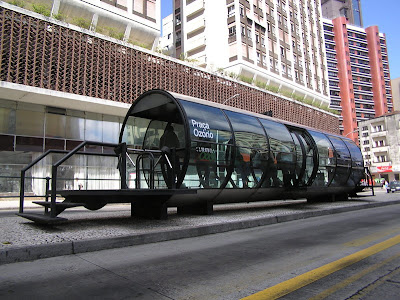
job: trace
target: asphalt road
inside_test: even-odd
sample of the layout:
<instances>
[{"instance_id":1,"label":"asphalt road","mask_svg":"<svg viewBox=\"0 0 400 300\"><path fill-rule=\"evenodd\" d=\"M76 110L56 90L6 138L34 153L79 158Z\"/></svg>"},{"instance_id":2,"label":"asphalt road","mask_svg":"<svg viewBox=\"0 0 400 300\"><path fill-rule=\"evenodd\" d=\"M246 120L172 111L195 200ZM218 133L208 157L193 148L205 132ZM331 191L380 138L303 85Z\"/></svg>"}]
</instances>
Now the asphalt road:
<instances>
[{"instance_id":1,"label":"asphalt road","mask_svg":"<svg viewBox=\"0 0 400 300\"><path fill-rule=\"evenodd\" d=\"M274 295L284 299L397 299L400 293L400 204L311 218L216 234L144 245L43 259L34 261L0 265L0 299L50 299L89 299L93 298L114 299L239 299L247 296L251 299L272 299Z\"/></svg>"}]
</instances>

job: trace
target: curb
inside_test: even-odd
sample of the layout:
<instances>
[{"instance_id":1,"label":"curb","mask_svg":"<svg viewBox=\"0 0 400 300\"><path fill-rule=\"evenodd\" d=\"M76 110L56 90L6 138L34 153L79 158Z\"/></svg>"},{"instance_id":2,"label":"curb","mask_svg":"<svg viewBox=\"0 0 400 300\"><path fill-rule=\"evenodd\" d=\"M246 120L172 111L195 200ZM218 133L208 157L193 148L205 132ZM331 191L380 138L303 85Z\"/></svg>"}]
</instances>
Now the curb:
<instances>
[{"instance_id":1,"label":"curb","mask_svg":"<svg viewBox=\"0 0 400 300\"><path fill-rule=\"evenodd\" d=\"M89 252L117 248L167 241L200 236L237 230L257 227L303 219L364 209L380 207L397 204L400 204L400 200L393 200L391 201L368 203L361 205L328 209L324 209L307 212L302 212L286 215L270 216L256 219L208 225L157 232L131 235L100 239L92 239L76 241L37 245L33 245L9 248L0 250L0 264L6 264L25 261L30 261L45 258Z\"/></svg>"}]
</instances>

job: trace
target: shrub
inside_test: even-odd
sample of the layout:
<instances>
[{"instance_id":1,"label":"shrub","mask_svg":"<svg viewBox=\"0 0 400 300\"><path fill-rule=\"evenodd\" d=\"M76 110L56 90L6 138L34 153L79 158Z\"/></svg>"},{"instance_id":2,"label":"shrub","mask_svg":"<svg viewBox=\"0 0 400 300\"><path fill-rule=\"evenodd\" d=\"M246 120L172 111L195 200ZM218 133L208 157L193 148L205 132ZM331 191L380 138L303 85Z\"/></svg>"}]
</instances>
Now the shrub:
<instances>
[{"instance_id":1,"label":"shrub","mask_svg":"<svg viewBox=\"0 0 400 300\"><path fill-rule=\"evenodd\" d=\"M265 89L266 87L266 83L260 81L256 81L255 84L256 86L262 89Z\"/></svg>"},{"instance_id":2,"label":"shrub","mask_svg":"<svg viewBox=\"0 0 400 300\"><path fill-rule=\"evenodd\" d=\"M42 15L47 16L45 17L50 17L51 12L50 8L46 5L42 4L32 4L33 11Z\"/></svg>"},{"instance_id":3,"label":"shrub","mask_svg":"<svg viewBox=\"0 0 400 300\"><path fill-rule=\"evenodd\" d=\"M55 19L59 20L60 21L64 21L68 18L66 16L60 13L56 14L55 13L52 17Z\"/></svg>"},{"instance_id":4,"label":"shrub","mask_svg":"<svg viewBox=\"0 0 400 300\"><path fill-rule=\"evenodd\" d=\"M9 3L9 4L23 8L25 7L25 2L21 0L12 0L7 2Z\"/></svg>"},{"instance_id":5,"label":"shrub","mask_svg":"<svg viewBox=\"0 0 400 300\"><path fill-rule=\"evenodd\" d=\"M252 84L253 82L253 78L245 76L246 75L239 75L238 78L240 80L247 83Z\"/></svg>"},{"instance_id":6,"label":"shrub","mask_svg":"<svg viewBox=\"0 0 400 300\"><path fill-rule=\"evenodd\" d=\"M81 17L77 17L72 20L72 24L74 24L82 28L89 29L90 27L91 22L90 21L86 19Z\"/></svg>"},{"instance_id":7,"label":"shrub","mask_svg":"<svg viewBox=\"0 0 400 300\"><path fill-rule=\"evenodd\" d=\"M228 75L230 77L233 79L237 79L238 77L238 75L237 74L233 72L229 72Z\"/></svg>"},{"instance_id":8,"label":"shrub","mask_svg":"<svg viewBox=\"0 0 400 300\"><path fill-rule=\"evenodd\" d=\"M266 85L266 90L276 93L278 92L279 88L275 86L270 85Z\"/></svg>"}]
</instances>

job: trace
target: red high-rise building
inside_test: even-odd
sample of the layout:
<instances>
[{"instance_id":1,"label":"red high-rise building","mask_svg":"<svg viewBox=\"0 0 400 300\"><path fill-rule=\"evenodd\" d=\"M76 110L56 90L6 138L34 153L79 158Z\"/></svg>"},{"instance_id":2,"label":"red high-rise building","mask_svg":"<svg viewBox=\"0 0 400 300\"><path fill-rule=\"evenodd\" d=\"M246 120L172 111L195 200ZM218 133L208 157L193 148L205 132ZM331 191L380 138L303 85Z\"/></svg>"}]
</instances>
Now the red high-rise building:
<instances>
[{"instance_id":1,"label":"red high-rise building","mask_svg":"<svg viewBox=\"0 0 400 300\"><path fill-rule=\"evenodd\" d=\"M385 35L379 32L377 26L372 26L365 29L347 24L346 17L340 17L333 20L324 20L324 28L331 102L330 107L341 111L340 126L340 133L358 141L357 122L380 116L391 111L393 107L388 58Z\"/></svg>"}]
</instances>

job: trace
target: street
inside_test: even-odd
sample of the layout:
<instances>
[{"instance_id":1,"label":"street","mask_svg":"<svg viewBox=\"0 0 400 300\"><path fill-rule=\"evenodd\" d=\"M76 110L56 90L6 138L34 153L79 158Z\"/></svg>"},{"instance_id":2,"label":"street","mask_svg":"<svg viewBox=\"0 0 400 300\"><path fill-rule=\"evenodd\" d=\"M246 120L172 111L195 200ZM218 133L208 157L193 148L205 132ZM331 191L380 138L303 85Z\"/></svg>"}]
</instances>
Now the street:
<instances>
[{"instance_id":1,"label":"street","mask_svg":"<svg viewBox=\"0 0 400 300\"><path fill-rule=\"evenodd\" d=\"M46 298L65 299L69 298L134 299L239 299L249 296L249 299L270 299L274 295L283 296L283 299L360 299L397 299L400 292L400 205L390 205L385 207L360 210L229 232L198 237L130 247L86 253L4 265L0 265L0 297L5 299Z\"/></svg>"}]
</instances>

